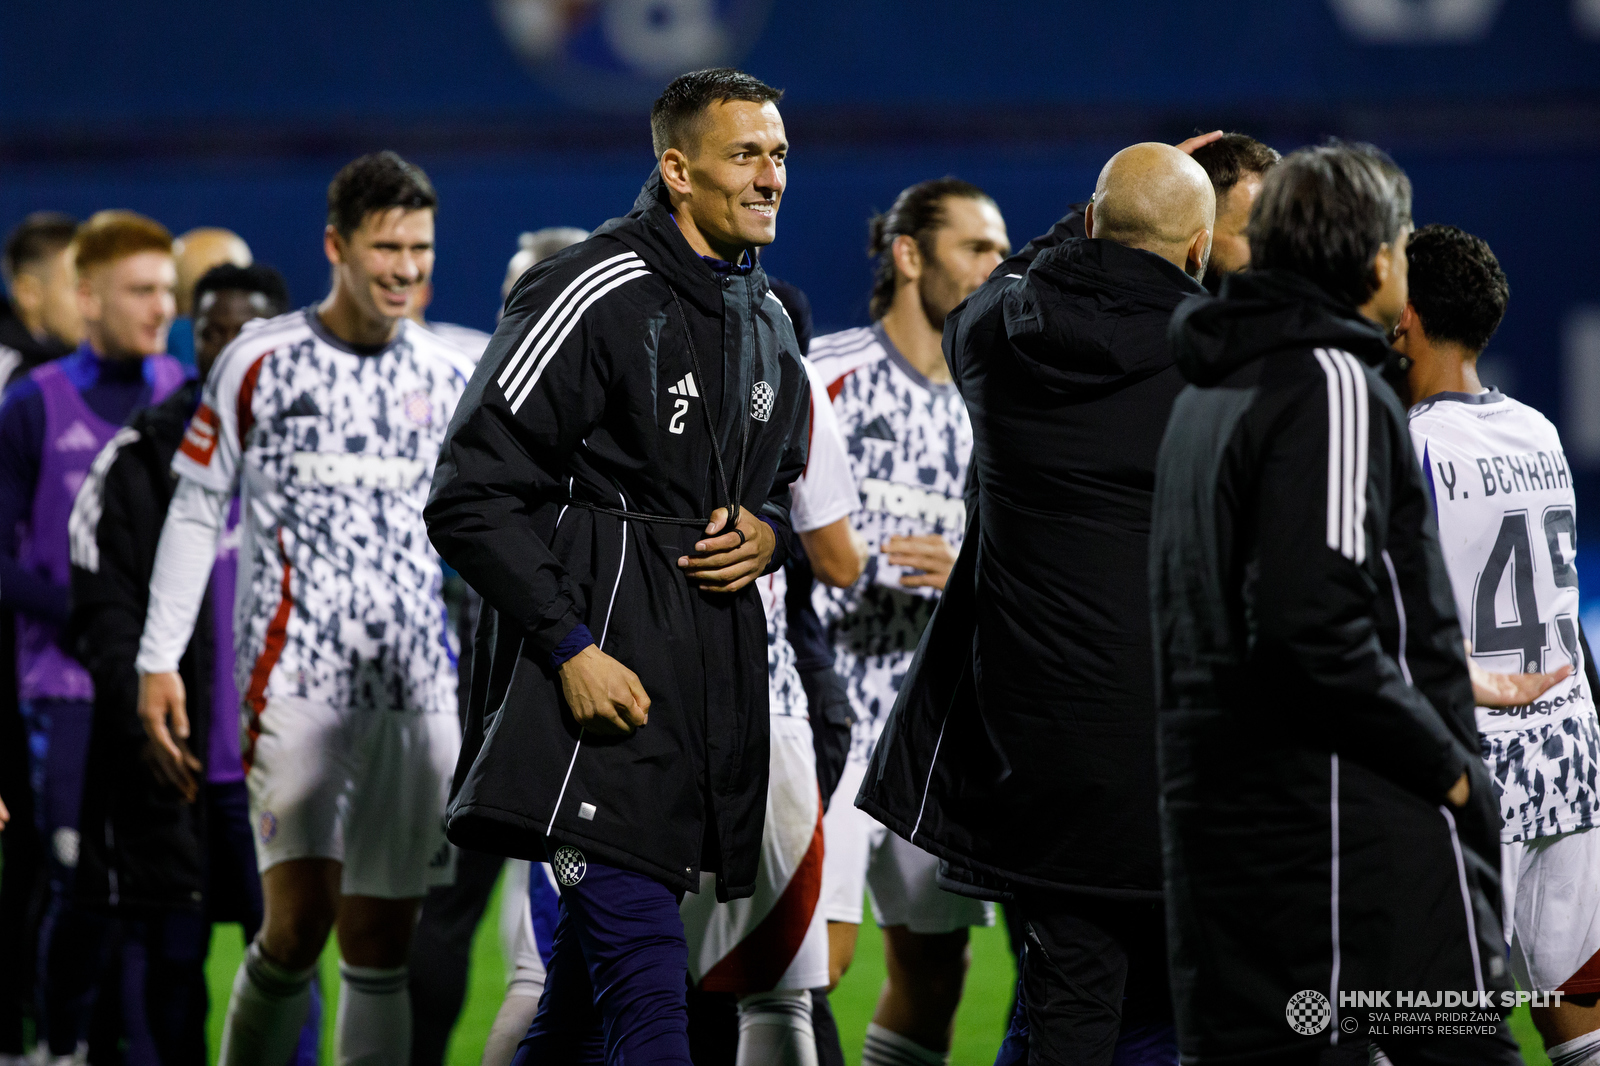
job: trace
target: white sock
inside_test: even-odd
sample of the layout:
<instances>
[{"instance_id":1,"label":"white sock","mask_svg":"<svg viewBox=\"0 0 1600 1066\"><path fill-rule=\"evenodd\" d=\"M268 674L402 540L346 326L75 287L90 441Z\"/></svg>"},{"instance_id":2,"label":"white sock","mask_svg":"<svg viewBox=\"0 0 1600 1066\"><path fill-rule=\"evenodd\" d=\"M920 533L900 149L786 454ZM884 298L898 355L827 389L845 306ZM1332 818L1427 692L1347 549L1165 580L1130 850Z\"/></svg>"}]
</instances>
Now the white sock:
<instances>
[{"instance_id":1,"label":"white sock","mask_svg":"<svg viewBox=\"0 0 1600 1066\"><path fill-rule=\"evenodd\" d=\"M1595 1030L1563 1043L1546 1049L1552 1066L1600 1066L1600 1030Z\"/></svg>"},{"instance_id":2,"label":"white sock","mask_svg":"<svg viewBox=\"0 0 1600 1066\"><path fill-rule=\"evenodd\" d=\"M741 1066L817 1066L816 1044L811 1015L811 1001L808 989L754 994L742 997L738 1001L739 1041L736 1065Z\"/></svg>"},{"instance_id":3,"label":"white sock","mask_svg":"<svg viewBox=\"0 0 1600 1066\"><path fill-rule=\"evenodd\" d=\"M295 1050L310 1004L310 984L316 966L300 971L287 969L267 958L253 941L236 975L227 1009L218 1062L220 1066L283 1066Z\"/></svg>"},{"instance_id":4,"label":"white sock","mask_svg":"<svg viewBox=\"0 0 1600 1066\"><path fill-rule=\"evenodd\" d=\"M525 1037L538 1008L540 996L523 994L513 990L508 993L494 1020L485 1044L481 1066L509 1066L521 1042Z\"/></svg>"},{"instance_id":5,"label":"white sock","mask_svg":"<svg viewBox=\"0 0 1600 1066\"><path fill-rule=\"evenodd\" d=\"M341 961L339 967L342 986L337 1012L335 1050L338 1066L404 1066L409 1063L412 1019L408 986L408 967L381 968L353 966Z\"/></svg>"},{"instance_id":6,"label":"white sock","mask_svg":"<svg viewBox=\"0 0 1600 1066\"><path fill-rule=\"evenodd\" d=\"M861 1060L862 1066L944 1066L948 1060L948 1055L933 1051L900 1034L874 1023L869 1023Z\"/></svg>"}]
</instances>

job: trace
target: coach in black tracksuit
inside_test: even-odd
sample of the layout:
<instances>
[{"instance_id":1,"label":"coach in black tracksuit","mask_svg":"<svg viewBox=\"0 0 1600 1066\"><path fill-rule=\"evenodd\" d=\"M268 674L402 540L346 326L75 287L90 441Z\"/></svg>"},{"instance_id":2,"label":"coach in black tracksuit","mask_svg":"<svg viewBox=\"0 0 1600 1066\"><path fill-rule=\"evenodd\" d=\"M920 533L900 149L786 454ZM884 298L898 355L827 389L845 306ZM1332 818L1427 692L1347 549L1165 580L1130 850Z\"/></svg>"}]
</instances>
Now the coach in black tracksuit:
<instances>
[{"instance_id":1,"label":"coach in black tracksuit","mask_svg":"<svg viewBox=\"0 0 1600 1066\"><path fill-rule=\"evenodd\" d=\"M1002 1061L1109 1063L1124 1026L1171 1047L1162 917L1152 672L1146 582L1146 539L1156 450L1173 400L1182 387L1164 336L1171 311L1200 288L1214 208L1210 183L1200 166L1170 145L1139 145L1117 154L1101 174L1090 238L1063 238L1041 251L1020 277L1007 264L950 316L945 351L973 422L979 506L950 580L874 755L858 804L905 838L945 860L944 888L1000 900L1027 919L1019 1007Z\"/></svg>"},{"instance_id":2,"label":"coach in black tracksuit","mask_svg":"<svg viewBox=\"0 0 1600 1066\"><path fill-rule=\"evenodd\" d=\"M1326 147L1295 152L1267 176L1249 231L1255 271L1226 279L1219 298L1197 297L1180 308L1171 325L1179 367L1191 384L1178 399L1160 457L1151 543L1151 582L1159 666L1162 808L1174 996L1184 1063L1365 1061L1368 1013L1340 1004L1340 993L1439 994L1493 995L1488 1036L1373 1036L1395 1063L1519 1063L1514 1044L1493 1029L1507 977L1500 919L1498 822L1491 783L1478 757L1473 698L1451 591L1403 408L1377 371L1391 355L1384 334L1407 302L1396 248L1409 232L1410 188L1402 173L1373 149Z\"/></svg>"},{"instance_id":3,"label":"coach in black tracksuit","mask_svg":"<svg viewBox=\"0 0 1600 1066\"><path fill-rule=\"evenodd\" d=\"M607 1055L640 1062L689 1063L683 1016L687 958L677 899L698 887L701 870L716 870L719 899L748 896L754 888L766 804L768 739L765 619L753 578L786 560L788 486L805 466L809 388L788 317L752 254L772 237L787 147L774 91L747 75L721 69L686 75L670 85L651 116L660 164L629 215L602 225L591 239L539 264L520 280L449 430L426 513L433 542L487 602L449 836L463 847L552 861L563 892L547 991L518 1061L569 1062L592 1054L604 1028ZM738 532L708 537L708 521L735 524Z\"/></svg>"}]
</instances>

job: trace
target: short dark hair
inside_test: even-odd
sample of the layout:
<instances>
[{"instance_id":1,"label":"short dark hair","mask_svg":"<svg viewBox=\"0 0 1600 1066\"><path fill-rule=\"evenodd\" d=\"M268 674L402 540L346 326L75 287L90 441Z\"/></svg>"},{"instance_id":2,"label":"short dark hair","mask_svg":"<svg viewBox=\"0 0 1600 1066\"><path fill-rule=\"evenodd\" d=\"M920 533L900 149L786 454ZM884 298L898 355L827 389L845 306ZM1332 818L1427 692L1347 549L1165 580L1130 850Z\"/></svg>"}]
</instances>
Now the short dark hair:
<instances>
[{"instance_id":1,"label":"short dark hair","mask_svg":"<svg viewBox=\"0 0 1600 1066\"><path fill-rule=\"evenodd\" d=\"M658 160L670 147L684 151L688 145L697 145L702 130L701 121L705 111L711 104L734 100L759 103L778 103L784 91L769 86L753 76L733 68L724 67L701 70L684 74L673 80L653 104L650 117L653 149Z\"/></svg>"},{"instance_id":2,"label":"short dark hair","mask_svg":"<svg viewBox=\"0 0 1600 1066\"><path fill-rule=\"evenodd\" d=\"M1192 156L1202 167L1210 178L1219 201L1229 194L1235 185L1248 174L1264 174L1281 160L1281 154L1271 147L1246 135L1238 133L1226 133L1220 138L1193 151Z\"/></svg>"},{"instance_id":3,"label":"short dark hair","mask_svg":"<svg viewBox=\"0 0 1600 1066\"><path fill-rule=\"evenodd\" d=\"M1333 142L1294 151L1268 172L1247 227L1253 270L1277 269L1296 273L1314 282L1331 295L1359 308L1379 288L1373 262L1382 244L1394 244L1411 221L1411 183L1389 156L1370 144Z\"/></svg>"},{"instance_id":4,"label":"short dark hair","mask_svg":"<svg viewBox=\"0 0 1600 1066\"><path fill-rule=\"evenodd\" d=\"M247 267L240 267L231 263L224 263L209 269L196 283L193 294L193 305L197 314L203 296L208 293L226 291L238 291L262 294L267 300L272 317L285 313L290 308L290 299L286 283L281 274L271 266L257 263Z\"/></svg>"},{"instance_id":5,"label":"short dark hair","mask_svg":"<svg viewBox=\"0 0 1600 1066\"><path fill-rule=\"evenodd\" d=\"M387 150L359 157L341 169L328 186L328 224L348 239L371 212L397 208L437 211L437 195L427 175L420 167L408 162L393 151Z\"/></svg>"},{"instance_id":6,"label":"short dark hair","mask_svg":"<svg viewBox=\"0 0 1600 1066\"><path fill-rule=\"evenodd\" d=\"M1476 354L1484 351L1504 316L1509 297L1508 280L1487 242L1456 227L1434 224L1419 229L1406 244L1409 263L1409 299L1430 339L1459 343Z\"/></svg>"},{"instance_id":7,"label":"short dark hair","mask_svg":"<svg viewBox=\"0 0 1600 1066\"><path fill-rule=\"evenodd\" d=\"M27 215L8 235L0 263L5 283L9 289L17 273L60 253L73 239L79 223L71 216L60 212L38 211Z\"/></svg>"},{"instance_id":8,"label":"short dark hair","mask_svg":"<svg viewBox=\"0 0 1600 1066\"><path fill-rule=\"evenodd\" d=\"M888 211L874 216L868 222L869 238L867 254L877 260L868 312L873 322L881 319L893 303L897 274L890 248L899 236L909 236L915 239L925 258L933 256L934 234L947 223L945 202L952 197L993 202L991 197L977 185L950 176L917 183L903 190Z\"/></svg>"}]
</instances>

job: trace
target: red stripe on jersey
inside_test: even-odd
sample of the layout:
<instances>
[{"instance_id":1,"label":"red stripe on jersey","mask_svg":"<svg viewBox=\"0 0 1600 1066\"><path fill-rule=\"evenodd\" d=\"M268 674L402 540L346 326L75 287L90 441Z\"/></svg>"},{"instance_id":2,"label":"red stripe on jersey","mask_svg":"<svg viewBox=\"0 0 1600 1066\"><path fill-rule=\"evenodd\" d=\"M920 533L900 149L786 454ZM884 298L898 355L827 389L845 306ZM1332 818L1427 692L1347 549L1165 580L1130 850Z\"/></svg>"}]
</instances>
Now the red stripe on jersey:
<instances>
[{"instance_id":1,"label":"red stripe on jersey","mask_svg":"<svg viewBox=\"0 0 1600 1066\"><path fill-rule=\"evenodd\" d=\"M1558 991L1568 995L1585 995L1600 992L1600 952L1596 952L1570 977L1558 987Z\"/></svg>"},{"instance_id":2,"label":"red stripe on jersey","mask_svg":"<svg viewBox=\"0 0 1600 1066\"><path fill-rule=\"evenodd\" d=\"M253 407L253 395L258 383L263 360L273 352L269 350L256 358L244 374L236 402L236 414L238 429L239 446L242 452L245 446L245 439L254 424Z\"/></svg>"},{"instance_id":3,"label":"red stripe on jersey","mask_svg":"<svg viewBox=\"0 0 1600 1066\"><path fill-rule=\"evenodd\" d=\"M208 466L215 452L220 422L214 410L202 402L196 411L186 431L180 446L181 453L201 466Z\"/></svg>"},{"instance_id":4,"label":"red stripe on jersey","mask_svg":"<svg viewBox=\"0 0 1600 1066\"><path fill-rule=\"evenodd\" d=\"M820 898L824 855L823 814L819 795L817 823L809 846L784 890L765 917L733 950L706 973L701 982L702 990L743 994L771 991L789 967L804 941Z\"/></svg>"},{"instance_id":5,"label":"red stripe on jersey","mask_svg":"<svg viewBox=\"0 0 1600 1066\"><path fill-rule=\"evenodd\" d=\"M828 394L831 402L837 399L847 379L861 368L858 366L846 372L828 386Z\"/></svg>"},{"instance_id":6,"label":"red stripe on jersey","mask_svg":"<svg viewBox=\"0 0 1600 1066\"><path fill-rule=\"evenodd\" d=\"M290 564L283 547L281 528L276 539L283 568L280 602L268 626L264 647L253 668L245 701L251 712L248 727L248 744L242 760L246 774L251 770L255 748L260 732L260 718L265 706L265 692L271 672L280 658L286 643L288 622L293 606Z\"/></svg>"}]
</instances>

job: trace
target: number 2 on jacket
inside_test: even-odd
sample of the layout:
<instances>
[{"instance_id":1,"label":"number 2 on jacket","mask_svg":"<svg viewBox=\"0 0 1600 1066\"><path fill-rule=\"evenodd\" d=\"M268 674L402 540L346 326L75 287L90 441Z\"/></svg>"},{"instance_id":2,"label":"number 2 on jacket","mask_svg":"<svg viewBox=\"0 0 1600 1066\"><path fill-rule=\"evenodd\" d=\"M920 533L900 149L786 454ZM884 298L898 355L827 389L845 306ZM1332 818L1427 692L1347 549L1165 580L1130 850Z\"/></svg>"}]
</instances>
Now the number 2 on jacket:
<instances>
[{"instance_id":1,"label":"number 2 on jacket","mask_svg":"<svg viewBox=\"0 0 1600 1066\"><path fill-rule=\"evenodd\" d=\"M689 403L687 399L679 398L674 401L676 409L669 421L669 432L681 435L684 431L683 419L689 409Z\"/></svg>"}]
</instances>

